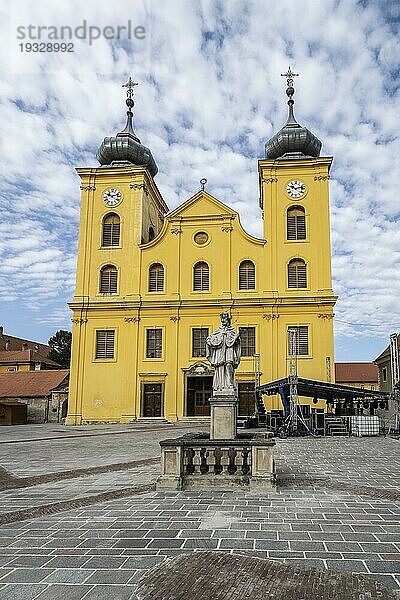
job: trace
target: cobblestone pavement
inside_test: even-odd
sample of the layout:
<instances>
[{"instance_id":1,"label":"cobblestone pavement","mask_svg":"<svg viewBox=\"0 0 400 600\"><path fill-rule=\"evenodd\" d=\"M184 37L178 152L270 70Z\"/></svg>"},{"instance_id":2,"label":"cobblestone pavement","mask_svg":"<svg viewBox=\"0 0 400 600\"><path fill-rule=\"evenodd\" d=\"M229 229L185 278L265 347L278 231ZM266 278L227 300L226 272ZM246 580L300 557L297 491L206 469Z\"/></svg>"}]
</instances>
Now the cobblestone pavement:
<instances>
[{"instance_id":1,"label":"cobblestone pavement","mask_svg":"<svg viewBox=\"0 0 400 600\"><path fill-rule=\"evenodd\" d=\"M66 428L59 426L31 426L8 428L5 437L1 429L0 464L4 470L0 477L5 487L0 493L0 503L3 519L14 512L12 522L0 526L0 599L5 600L49 600L134 599L137 583L145 573L167 557L204 550L233 554L239 552L284 564L363 574L394 589L400 589L400 441L390 438L312 438L277 440L276 459L279 485L277 491L258 496L245 493L195 492L156 493L150 490L158 473L159 440L179 435L184 431L175 426L141 426L128 427ZM28 487L12 487L12 482L18 478L30 478ZM37 512L15 515L16 511L29 508ZM78 469L88 469L84 477Z\"/></svg>"}]
</instances>

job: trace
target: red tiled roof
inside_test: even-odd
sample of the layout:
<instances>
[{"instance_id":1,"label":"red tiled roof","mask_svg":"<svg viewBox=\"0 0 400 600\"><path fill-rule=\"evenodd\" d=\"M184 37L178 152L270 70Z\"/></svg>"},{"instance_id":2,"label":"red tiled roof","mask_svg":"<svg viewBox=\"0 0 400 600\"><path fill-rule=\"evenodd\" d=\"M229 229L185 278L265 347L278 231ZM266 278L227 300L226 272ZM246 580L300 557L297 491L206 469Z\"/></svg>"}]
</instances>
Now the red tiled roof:
<instances>
[{"instance_id":1,"label":"red tiled roof","mask_svg":"<svg viewBox=\"0 0 400 600\"><path fill-rule=\"evenodd\" d=\"M37 352L31 349L25 350L19 350L15 351L9 350L0 350L0 364L9 364L22 363L33 362L31 363L40 362L45 363L52 366L56 367L60 367L60 365L52 360L46 357L45 353Z\"/></svg>"},{"instance_id":2,"label":"red tiled roof","mask_svg":"<svg viewBox=\"0 0 400 600\"><path fill-rule=\"evenodd\" d=\"M69 370L63 369L61 370L44 370L20 372L14 372L0 373L0 398L10 398L48 396L52 390L58 387L63 383L69 375Z\"/></svg>"},{"instance_id":3,"label":"red tiled roof","mask_svg":"<svg viewBox=\"0 0 400 600\"><path fill-rule=\"evenodd\" d=\"M378 367L371 362L356 362L352 363L335 363L335 379L337 383L366 382L378 383Z\"/></svg>"},{"instance_id":4,"label":"red tiled roof","mask_svg":"<svg viewBox=\"0 0 400 600\"><path fill-rule=\"evenodd\" d=\"M9 351L17 351L22 349L22 345L26 344L28 348L34 350L37 346L40 353L44 354L46 357L50 350L50 348L48 345L24 339L9 335L0 330L0 351L6 349L6 343L9 342L7 346Z\"/></svg>"}]
</instances>

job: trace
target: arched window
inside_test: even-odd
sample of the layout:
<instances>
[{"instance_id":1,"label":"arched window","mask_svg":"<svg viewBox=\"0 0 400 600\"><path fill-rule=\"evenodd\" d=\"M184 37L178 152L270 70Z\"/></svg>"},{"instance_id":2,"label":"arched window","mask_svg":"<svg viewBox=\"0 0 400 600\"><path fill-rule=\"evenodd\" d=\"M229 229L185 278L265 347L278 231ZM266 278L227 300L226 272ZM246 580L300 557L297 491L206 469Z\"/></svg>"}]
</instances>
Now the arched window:
<instances>
[{"instance_id":1,"label":"arched window","mask_svg":"<svg viewBox=\"0 0 400 600\"><path fill-rule=\"evenodd\" d=\"M101 269L100 274L100 293L113 294L117 293L117 270L115 266L111 265L107 265Z\"/></svg>"},{"instance_id":2,"label":"arched window","mask_svg":"<svg viewBox=\"0 0 400 600\"><path fill-rule=\"evenodd\" d=\"M307 288L307 269L305 261L301 259L292 259L288 264L288 288Z\"/></svg>"},{"instance_id":3,"label":"arched window","mask_svg":"<svg viewBox=\"0 0 400 600\"><path fill-rule=\"evenodd\" d=\"M243 290L250 289L255 289L255 266L253 262L249 260L245 260L240 263L239 268L239 289Z\"/></svg>"},{"instance_id":4,"label":"arched window","mask_svg":"<svg viewBox=\"0 0 400 600\"><path fill-rule=\"evenodd\" d=\"M114 213L111 213L106 215L103 221L102 236L102 246L105 247L115 246L119 246L120 242L120 219L118 215Z\"/></svg>"},{"instance_id":5,"label":"arched window","mask_svg":"<svg viewBox=\"0 0 400 600\"><path fill-rule=\"evenodd\" d=\"M193 288L195 291L204 290L209 290L209 268L206 262L198 262L194 267L194 275Z\"/></svg>"},{"instance_id":6,"label":"arched window","mask_svg":"<svg viewBox=\"0 0 400 600\"><path fill-rule=\"evenodd\" d=\"M306 239L306 232L305 211L303 207L299 206L292 206L287 211L287 240L301 240Z\"/></svg>"},{"instance_id":7,"label":"arched window","mask_svg":"<svg viewBox=\"0 0 400 600\"><path fill-rule=\"evenodd\" d=\"M149 288L148 288L150 292L159 291L164 291L164 267L160 263L156 263L151 265L149 271Z\"/></svg>"}]
</instances>

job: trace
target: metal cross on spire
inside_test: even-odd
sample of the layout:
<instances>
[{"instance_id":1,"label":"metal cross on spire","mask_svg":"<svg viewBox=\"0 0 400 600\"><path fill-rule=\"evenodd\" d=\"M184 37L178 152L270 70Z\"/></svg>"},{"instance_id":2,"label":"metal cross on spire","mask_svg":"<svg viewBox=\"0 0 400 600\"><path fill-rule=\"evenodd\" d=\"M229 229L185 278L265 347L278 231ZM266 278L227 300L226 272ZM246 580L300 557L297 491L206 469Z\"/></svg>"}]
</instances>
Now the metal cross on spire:
<instances>
[{"instance_id":1,"label":"metal cross on spire","mask_svg":"<svg viewBox=\"0 0 400 600\"><path fill-rule=\"evenodd\" d=\"M133 81L131 77L130 75L127 83L122 85L123 88L127 88L127 92L126 104L128 107L128 112L130 112L134 105L133 94L134 94L133 90L134 86L138 85L138 83Z\"/></svg>"},{"instance_id":2,"label":"metal cross on spire","mask_svg":"<svg viewBox=\"0 0 400 600\"><path fill-rule=\"evenodd\" d=\"M288 87L292 87L293 85L293 77L298 76L299 76L299 74L293 73L290 66L289 65L288 71L285 73L280 75L287 78L287 85Z\"/></svg>"},{"instance_id":3,"label":"metal cross on spire","mask_svg":"<svg viewBox=\"0 0 400 600\"><path fill-rule=\"evenodd\" d=\"M127 83L122 85L122 87L124 87L128 88L127 91L127 96L128 98L132 98L133 94L133 87L137 85L138 85L138 83L133 81L131 77L130 75Z\"/></svg>"}]
</instances>

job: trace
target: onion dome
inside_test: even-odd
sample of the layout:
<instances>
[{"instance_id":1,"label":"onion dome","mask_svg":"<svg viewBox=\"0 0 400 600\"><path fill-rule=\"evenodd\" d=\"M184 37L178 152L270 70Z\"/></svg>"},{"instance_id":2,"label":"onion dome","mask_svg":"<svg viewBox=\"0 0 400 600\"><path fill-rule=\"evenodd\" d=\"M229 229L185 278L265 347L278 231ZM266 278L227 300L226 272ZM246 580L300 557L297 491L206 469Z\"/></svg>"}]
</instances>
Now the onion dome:
<instances>
[{"instance_id":1,"label":"onion dome","mask_svg":"<svg viewBox=\"0 0 400 600\"><path fill-rule=\"evenodd\" d=\"M129 76L129 81L121 87L127 87L127 94L126 105L128 106L127 117L127 122L124 130L111 137L105 137L96 155L97 159L102 167L109 166L113 167L134 165L146 167L153 177L157 174L158 168L152 155L150 149L143 145L133 129L133 116L132 109L134 105L133 94L133 86L137 85Z\"/></svg>"},{"instance_id":2,"label":"onion dome","mask_svg":"<svg viewBox=\"0 0 400 600\"><path fill-rule=\"evenodd\" d=\"M288 102L289 112L287 121L283 128L279 131L269 140L265 143L265 157L268 159L296 159L318 157L321 151L322 143L315 135L296 121L293 109L294 102L293 97L295 91L293 85L293 77L299 75L292 72L290 66L288 70L283 76L287 77L287 86L286 93L289 98Z\"/></svg>"}]
</instances>

